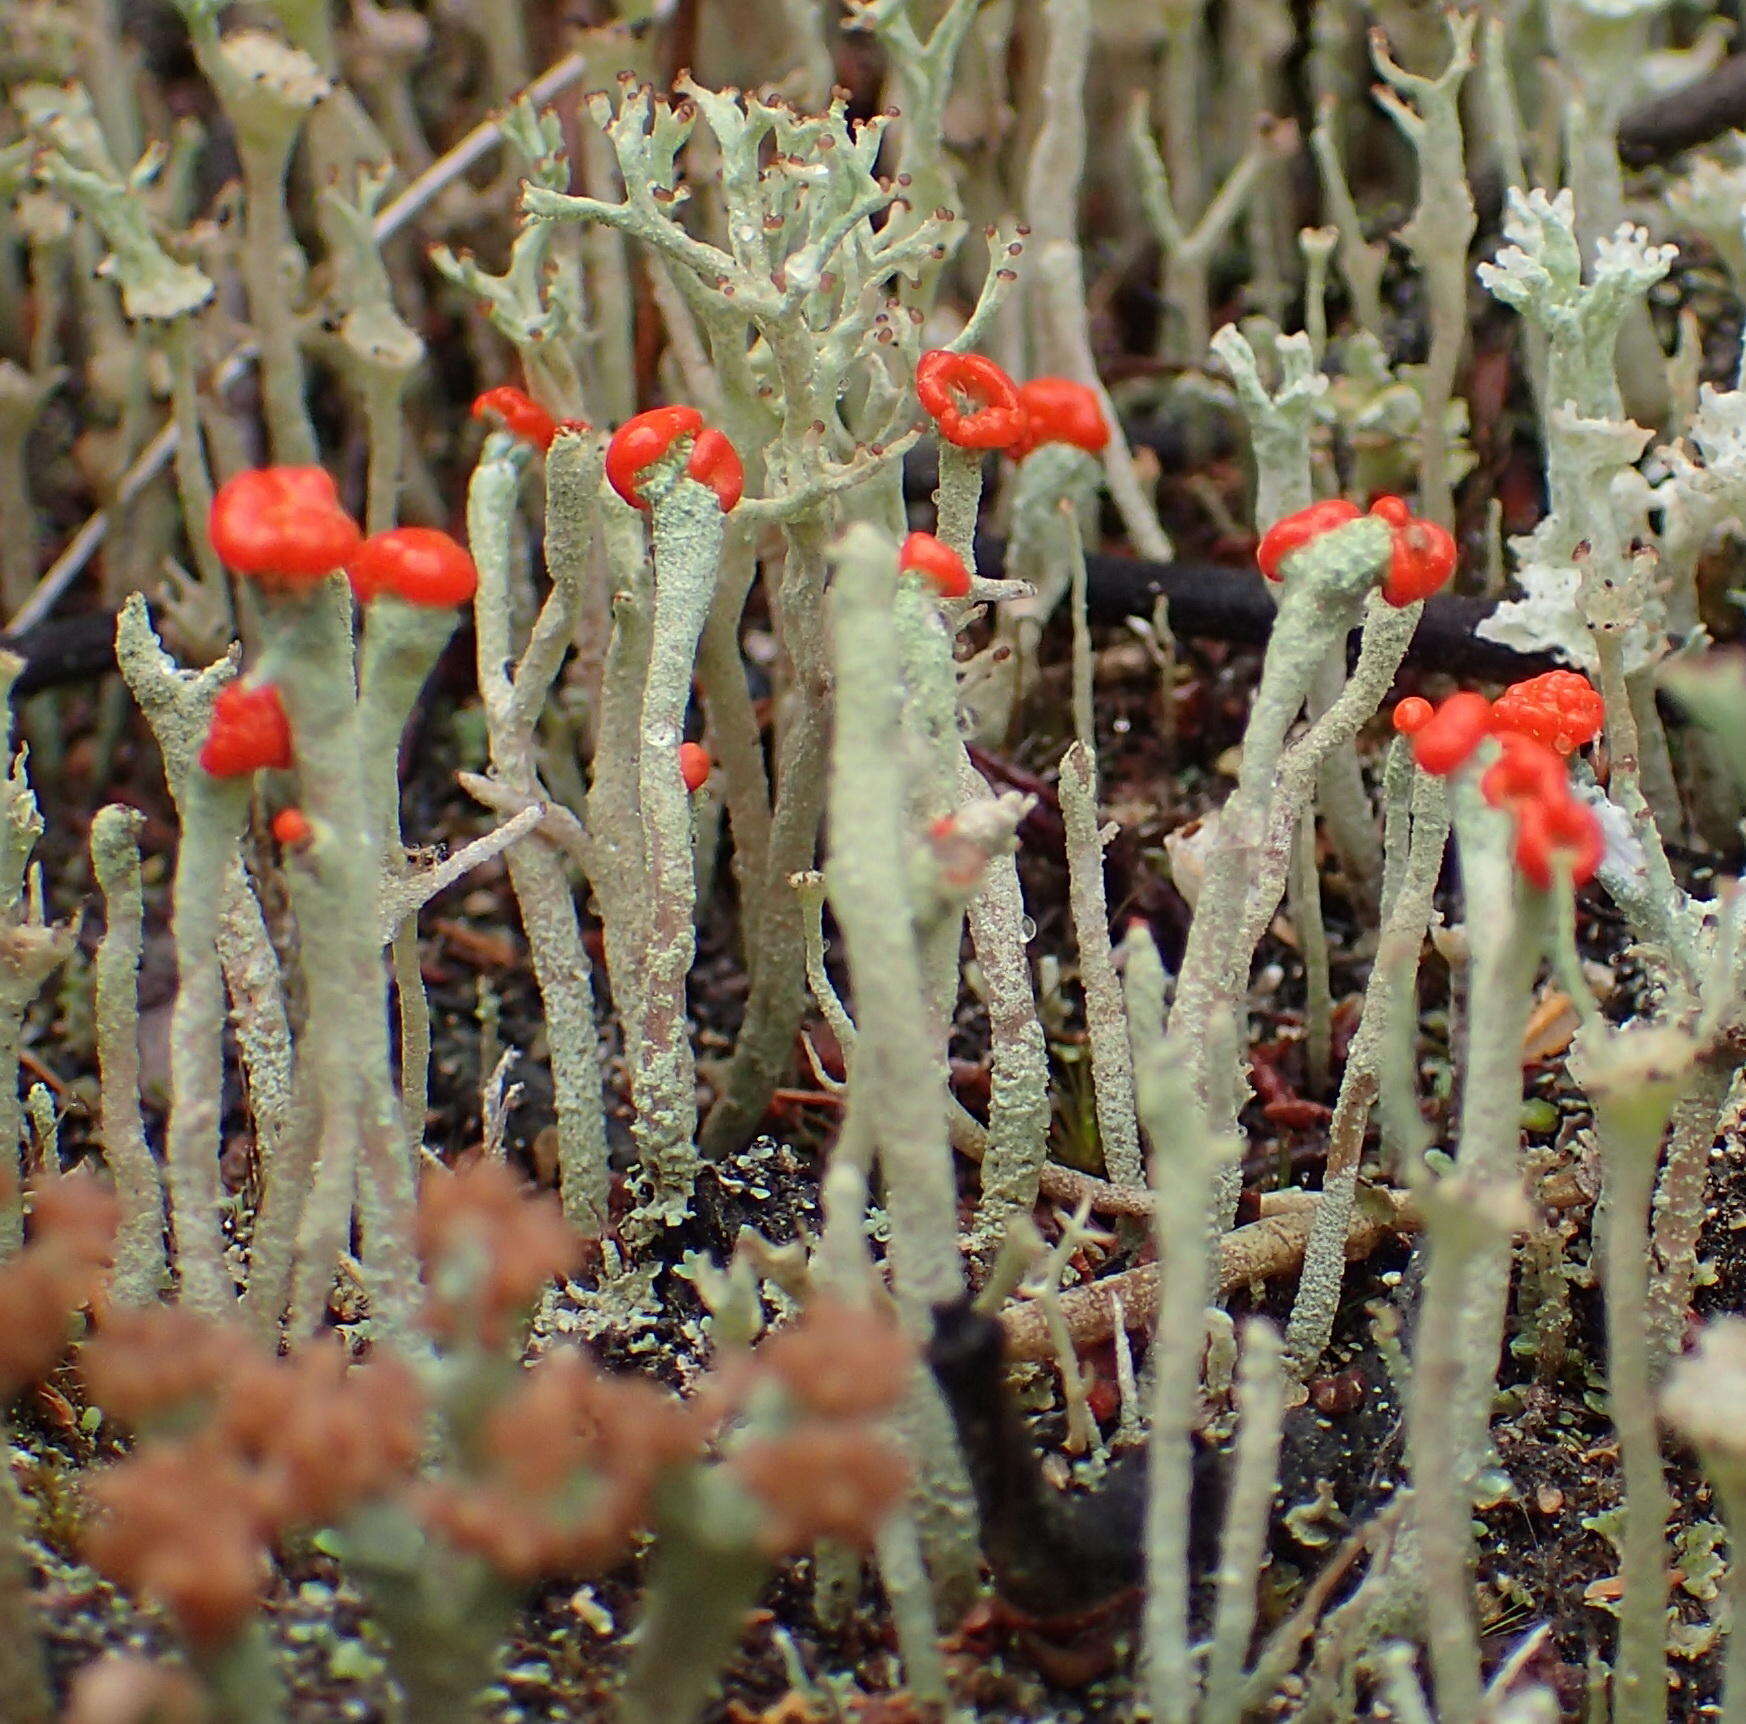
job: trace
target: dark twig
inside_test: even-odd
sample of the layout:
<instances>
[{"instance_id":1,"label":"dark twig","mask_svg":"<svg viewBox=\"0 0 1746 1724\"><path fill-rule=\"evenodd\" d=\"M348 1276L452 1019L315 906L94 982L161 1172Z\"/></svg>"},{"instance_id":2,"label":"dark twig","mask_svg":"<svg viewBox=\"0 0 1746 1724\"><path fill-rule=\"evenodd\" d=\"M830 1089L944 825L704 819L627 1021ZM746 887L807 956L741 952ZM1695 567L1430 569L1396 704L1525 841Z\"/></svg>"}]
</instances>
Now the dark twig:
<instances>
[{"instance_id":1,"label":"dark twig","mask_svg":"<svg viewBox=\"0 0 1746 1724\"><path fill-rule=\"evenodd\" d=\"M1260 575L1251 568L1177 561L1165 565L1134 557L1092 554L1087 557L1088 607L1093 621L1110 625L1128 617L1149 618L1159 595L1168 599L1170 627L1179 635L1243 645L1265 645L1276 609ZM1525 654L1476 636L1476 627L1494 608L1491 599L1439 593L1429 601L1408 653L1408 662L1454 675L1489 680L1511 680L1553 667L1551 656ZM992 539L978 539L976 554L979 571L994 577L1004 572L1004 544Z\"/></svg>"},{"instance_id":2,"label":"dark twig","mask_svg":"<svg viewBox=\"0 0 1746 1724\"><path fill-rule=\"evenodd\" d=\"M1619 153L1626 164L1637 169L1670 158L1735 128L1746 127L1746 54L1733 54L1699 78L1642 104L1623 117L1618 132Z\"/></svg>"}]
</instances>

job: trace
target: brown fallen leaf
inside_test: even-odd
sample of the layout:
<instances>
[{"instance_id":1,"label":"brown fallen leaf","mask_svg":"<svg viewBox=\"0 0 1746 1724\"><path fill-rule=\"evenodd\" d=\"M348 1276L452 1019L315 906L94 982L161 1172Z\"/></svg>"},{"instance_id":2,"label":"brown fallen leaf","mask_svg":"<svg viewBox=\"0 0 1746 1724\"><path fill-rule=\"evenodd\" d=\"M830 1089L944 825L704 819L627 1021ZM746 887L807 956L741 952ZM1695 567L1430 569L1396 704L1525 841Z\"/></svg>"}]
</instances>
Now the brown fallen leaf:
<instances>
[{"instance_id":1,"label":"brown fallen leaf","mask_svg":"<svg viewBox=\"0 0 1746 1724\"><path fill-rule=\"evenodd\" d=\"M1548 1061L1562 1054L1569 1048L1580 1022L1576 1007L1568 995L1559 990L1547 990L1533 1006L1523 1037L1522 1060L1524 1065Z\"/></svg>"}]
</instances>

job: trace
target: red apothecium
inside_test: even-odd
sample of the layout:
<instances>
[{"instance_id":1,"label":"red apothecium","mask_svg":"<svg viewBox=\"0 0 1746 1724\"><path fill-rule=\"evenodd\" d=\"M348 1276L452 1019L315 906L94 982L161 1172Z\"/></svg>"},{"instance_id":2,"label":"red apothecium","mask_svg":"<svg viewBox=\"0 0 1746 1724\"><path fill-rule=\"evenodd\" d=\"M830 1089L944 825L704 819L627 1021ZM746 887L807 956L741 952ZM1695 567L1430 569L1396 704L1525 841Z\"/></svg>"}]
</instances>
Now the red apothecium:
<instances>
[{"instance_id":1,"label":"red apothecium","mask_svg":"<svg viewBox=\"0 0 1746 1724\"><path fill-rule=\"evenodd\" d=\"M1512 810L1516 823L1515 860L1525 878L1542 890L1550 890L1554 881L1554 858L1561 851L1567 856L1573 883L1581 886L1593 877L1604 854L1604 836L1594 810L1567 792L1560 797L1527 799Z\"/></svg>"},{"instance_id":2,"label":"red apothecium","mask_svg":"<svg viewBox=\"0 0 1746 1724\"><path fill-rule=\"evenodd\" d=\"M1514 733L1533 738L1565 756L1597 738L1606 718L1603 698L1581 673L1568 670L1553 670L1517 683L1506 689L1492 704L1493 728L1501 734Z\"/></svg>"},{"instance_id":3,"label":"red apothecium","mask_svg":"<svg viewBox=\"0 0 1746 1724\"><path fill-rule=\"evenodd\" d=\"M1398 734L1409 737L1415 735L1433 716L1434 710L1430 702L1420 696L1407 696L1398 701L1392 712L1392 724Z\"/></svg>"},{"instance_id":4,"label":"red apothecium","mask_svg":"<svg viewBox=\"0 0 1746 1724\"><path fill-rule=\"evenodd\" d=\"M702 788L709 778L713 765L707 750L701 745L694 742L685 742L680 744L678 751L678 762L682 779L688 792L695 793Z\"/></svg>"},{"instance_id":5,"label":"red apothecium","mask_svg":"<svg viewBox=\"0 0 1746 1724\"><path fill-rule=\"evenodd\" d=\"M360 528L339 502L334 481L323 468L280 466L249 470L232 476L215 493L209 516L209 533L215 552L228 567L267 586L295 590L315 585L345 564L361 540Z\"/></svg>"},{"instance_id":6,"label":"red apothecium","mask_svg":"<svg viewBox=\"0 0 1746 1724\"><path fill-rule=\"evenodd\" d=\"M686 465L687 476L714 492L723 513L731 512L743 496L744 480L743 465L732 443L724 433L714 428L705 428L696 438Z\"/></svg>"},{"instance_id":7,"label":"red apothecium","mask_svg":"<svg viewBox=\"0 0 1746 1724\"><path fill-rule=\"evenodd\" d=\"M971 578L961 556L934 535L923 531L913 531L904 540L898 557L901 572L917 574L927 581L941 598L956 599L966 597L971 589Z\"/></svg>"},{"instance_id":8,"label":"red apothecium","mask_svg":"<svg viewBox=\"0 0 1746 1724\"><path fill-rule=\"evenodd\" d=\"M1046 443L1065 443L1096 455L1109 443L1110 432L1097 391L1071 378L1047 376L1032 379L1018 386L1018 399L1025 418L1021 435L1008 452L1019 461Z\"/></svg>"},{"instance_id":9,"label":"red apothecium","mask_svg":"<svg viewBox=\"0 0 1746 1724\"><path fill-rule=\"evenodd\" d=\"M713 491L723 512L731 511L743 494L743 468L736 450L724 433L707 427L697 409L680 405L653 409L631 418L612 435L605 458L605 474L614 491L634 508L650 507L641 490L641 477L646 469L670 453L680 438L692 439L685 470L689 477Z\"/></svg>"},{"instance_id":10,"label":"red apothecium","mask_svg":"<svg viewBox=\"0 0 1746 1724\"><path fill-rule=\"evenodd\" d=\"M472 403L471 414L476 419L496 419L508 433L542 451L546 450L556 435L558 424L554 417L522 390L510 385L500 385L482 392Z\"/></svg>"},{"instance_id":11,"label":"red apothecium","mask_svg":"<svg viewBox=\"0 0 1746 1724\"><path fill-rule=\"evenodd\" d=\"M300 808L290 805L280 810L273 816L270 826L273 838L282 847L289 850L304 849L313 840L313 825Z\"/></svg>"},{"instance_id":12,"label":"red apothecium","mask_svg":"<svg viewBox=\"0 0 1746 1724\"><path fill-rule=\"evenodd\" d=\"M277 690L270 682L251 686L233 683L220 690L215 700L210 727L197 759L202 769L215 778L242 777L262 769L288 770L293 761L291 729Z\"/></svg>"},{"instance_id":13,"label":"red apothecium","mask_svg":"<svg viewBox=\"0 0 1746 1724\"><path fill-rule=\"evenodd\" d=\"M933 350L922 355L916 370L916 390L923 409L935 421L940 437L957 446L969 449L1009 449L1019 442L1025 433L1025 414L1015 381L994 361L980 354Z\"/></svg>"},{"instance_id":14,"label":"red apothecium","mask_svg":"<svg viewBox=\"0 0 1746 1724\"><path fill-rule=\"evenodd\" d=\"M1520 732L1505 732L1498 737L1500 755L1485 771L1480 780L1481 793L1492 806L1513 808L1526 801L1555 799L1568 795L1568 780L1564 759L1547 745Z\"/></svg>"},{"instance_id":15,"label":"red apothecium","mask_svg":"<svg viewBox=\"0 0 1746 1724\"><path fill-rule=\"evenodd\" d=\"M1468 691L1460 691L1448 697L1411 733L1416 763L1425 771L1440 776L1453 772L1466 763L1490 731L1490 703L1481 695Z\"/></svg>"},{"instance_id":16,"label":"red apothecium","mask_svg":"<svg viewBox=\"0 0 1746 1724\"><path fill-rule=\"evenodd\" d=\"M1360 513L1356 506L1344 498L1330 498L1310 505L1274 522L1262 536L1256 552L1257 565L1266 579L1277 582L1282 579L1281 567L1283 560L1323 533L1357 519Z\"/></svg>"},{"instance_id":17,"label":"red apothecium","mask_svg":"<svg viewBox=\"0 0 1746 1724\"><path fill-rule=\"evenodd\" d=\"M1393 495L1375 498L1370 513L1386 521L1394 531L1390 563L1381 588L1385 601L1398 609L1430 597L1446 583L1455 569L1457 553L1453 537L1438 524L1413 515L1403 499Z\"/></svg>"},{"instance_id":18,"label":"red apothecium","mask_svg":"<svg viewBox=\"0 0 1746 1724\"><path fill-rule=\"evenodd\" d=\"M372 536L361 544L345 567L357 599L366 604L381 593L390 593L409 604L429 608L447 608L470 601L477 586L477 570L469 552L448 534L433 528L411 526L394 528Z\"/></svg>"}]
</instances>

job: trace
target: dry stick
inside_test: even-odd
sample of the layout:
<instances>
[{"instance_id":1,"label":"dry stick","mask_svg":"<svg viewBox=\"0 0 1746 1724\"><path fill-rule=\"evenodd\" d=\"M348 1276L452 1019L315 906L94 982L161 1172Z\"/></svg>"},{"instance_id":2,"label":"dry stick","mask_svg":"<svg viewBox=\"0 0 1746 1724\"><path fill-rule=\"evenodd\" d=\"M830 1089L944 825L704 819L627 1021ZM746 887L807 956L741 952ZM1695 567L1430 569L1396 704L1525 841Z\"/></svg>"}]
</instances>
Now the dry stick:
<instances>
[{"instance_id":1,"label":"dry stick","mask_svg":"<svg viewBox=\"0 0 1746 1724\"><path fill-rule=\"evenodd\" d=\"M1300 1265L1320 1194L1292 1194L1316 1199L1314 1203L1282 1209L1223 1235L1216 1284L1220 1297L1290 1272ZM1070 1290L1061 1297L1062 1314L1075 1345L1082 1350L1111 1338L1119 1311L1129 1332L1148 1333L1157 1312L1159 1267L1153 1263ZM1407 1192L1372 1188L1362 1193L1346 1246L1348 1261L1362 1260L1387 1239L1417 1225L1417 1216ZM1019 1362L1042 1361L1054 1357L1043 1314L1027 1303L1002 1311L1009 1358Z\"/></svg>"},{"instance_id":2,"label":"dry stick","mask_svg":"<svg viewBox=\"0 0 1746 1724\"><path fill-rule=\"evenodd\" d=\"M104 541L112 520L152 482L178 447L179 431L173 419L161 428L122 475L110 507L91 514L7 624L10 633L41 622ZM374 219L373 234L379 242L391 237L502 141L503 123L495 117L476 126L417 178ZM586 76L588 61L583 54L566 55L525 90L525 99L537 106L550 101ZM219 393L240 379L259 356L259 346L250 340L233 348L214 374L213 389Z\"/></svg>"},{"instance_id":3,"label":"dry stick","mask_svg":"<svg viewBox=\"0 0 1746 1724\"><path fill-rule=\"evenodd\" d=\"M93 819L90 843L94 873L105 904L105 929L95 963L95 1019L101 1090L99 1136L121 1208L109 1294L118 1304L147 1304L156 1298L167 1282L168 1269L164 1246L164 1205L161 1178L146 1142L140 1103L137 980L143 928L143 904L137 836L144 818L137 810L109 804Z\"/></svg>"}]
</instances>

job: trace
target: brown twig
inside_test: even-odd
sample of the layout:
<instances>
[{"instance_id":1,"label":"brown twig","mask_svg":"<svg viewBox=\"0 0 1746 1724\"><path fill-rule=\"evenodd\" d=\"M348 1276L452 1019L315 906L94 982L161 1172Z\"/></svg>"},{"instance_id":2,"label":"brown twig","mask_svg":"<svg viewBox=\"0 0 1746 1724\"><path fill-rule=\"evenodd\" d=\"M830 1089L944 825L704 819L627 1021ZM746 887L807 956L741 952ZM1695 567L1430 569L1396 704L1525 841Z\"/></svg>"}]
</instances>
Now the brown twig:
<instances>
[{"instance_id":1,"label":"brown twig","mask_svg":"<svg viewBox=\"0 0 1746 1724\"><path fill-rule=\"evenodd\" d=\"M1222 1297L1252 1283L1288 1273L1299 1267L1320 1195L1289 1192L1290 1205L1278 1205L1260 1220L1227 1232L1220 1244L1219 1292ZM1075 1347L1082 1349L1107 1339L1115 1332L1118 1307L1129 1330L1147 1329L1155 1316L1159 1287L1159 1265L1150 1264L1064 1292L1059 1307ZM1347 1243L1347 1260L1362 1259L1385 1240L1417 1225L1407 1192L1377 1189L1368 1192L1355 1208ZM1054 1350L1041 1308L1033 1303L1017 1303L1002 1311L1009 1358L1017 1362L1052 1359Z\"/></svg>"},{"instance_id":2,"label":"brown twig","mask_svg":"<svg viewBox=\"0 0 1746 1724\"><path fill-rule=\"evenodd\" d=\"M1621 119L1618 134L1619 154L1628 166L1640 168L1669 158L1746 124L1746 54L1733 54L1706 74L1638 106Z\"/></svg>"}]
</instances>

